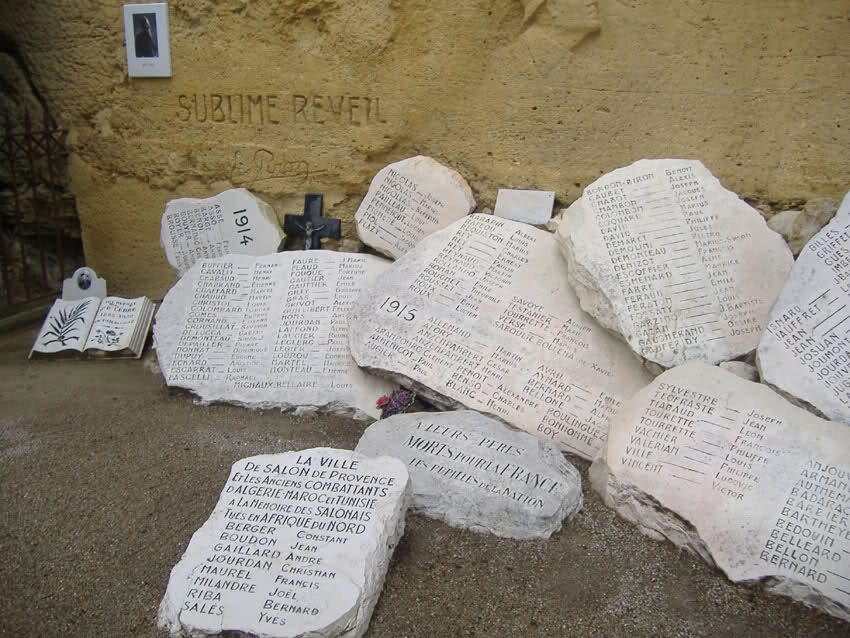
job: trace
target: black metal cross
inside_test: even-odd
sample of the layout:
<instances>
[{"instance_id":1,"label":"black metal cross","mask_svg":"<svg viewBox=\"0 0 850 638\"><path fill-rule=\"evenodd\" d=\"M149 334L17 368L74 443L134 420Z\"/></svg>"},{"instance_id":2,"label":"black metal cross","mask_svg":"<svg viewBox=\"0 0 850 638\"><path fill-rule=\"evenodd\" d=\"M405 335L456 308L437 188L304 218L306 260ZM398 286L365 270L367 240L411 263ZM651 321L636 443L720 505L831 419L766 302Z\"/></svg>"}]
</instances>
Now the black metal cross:
<instances>
[{"instance_id":1,"label":"black metal cross","mask_svg":"<svg viewBox=\"0 0 850 638\"><path fill-rule=\"evenodd\" d=\"M307 194L305 198L304 215L284 215L284 232L288 235L304 235L304 250L321 249L321 237L340 239L340 219L322 217L323 203L323 194Z\"/></svg>"}]
</instances>

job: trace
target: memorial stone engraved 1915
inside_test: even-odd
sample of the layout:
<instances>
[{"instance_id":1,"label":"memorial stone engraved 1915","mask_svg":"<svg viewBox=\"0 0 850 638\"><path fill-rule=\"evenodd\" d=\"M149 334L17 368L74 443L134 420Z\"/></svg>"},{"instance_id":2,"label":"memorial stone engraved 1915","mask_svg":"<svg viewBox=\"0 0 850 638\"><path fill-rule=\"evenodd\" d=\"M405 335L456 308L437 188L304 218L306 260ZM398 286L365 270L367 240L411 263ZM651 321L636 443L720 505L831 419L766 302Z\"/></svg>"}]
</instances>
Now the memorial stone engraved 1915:
<instances>
[{"instance_id":1,"label":"memorial stone engraved 1915","mask_svg":"<svg viewBox=\"0 0 850 638\"><path fill-rule=\"evenodd\" d=\"M590 480L606 502L652 537L664 537L718 565L733 582L765 581L767 587L850 621L850 437L850 428L843 424L826 421L788 403L766 385L752 383L712 365L694 361L667 371L623 406L611 421L607 447L591 465Z\"/></svg>"},{"instance_id":2,"label":"memorial stone engraved 1915","mask_svg":"<svg viewBox=\"0 0 850 638\"><path fill-rule=\"evenodd\" d=\"M284 220L285 231L287 235L303 235L303 250L309 250L321 249L321 238L340 239L340 220L322 216L323 202L323 194L309 194L305 196L304 214L300 216L290 215L285 215Z\"/></svg>"},{"instance_id":3,"label":"memorial stone engraved 1915","mask_svg":"<svg viewBox=\"0 0 850 638\"><path fill-rule=\"evenodd\" d=\"M374 403L382 395L391 393L394 386L357 368L349 353L347 315L362 286L391 263L375 256L324 251L295 251L260 257L237 255L198 262L167 294L158 313L154 331L155 347L167 384L189 389L206 401L221 401L254 407L296 408L300 412L319 409L366 418L380 415Z\"/></svg>"},{"instance_id":4,"label":"memorial stone engraved 1915","mask_svg":"<svg viewBox=\"0 0 850 638\"><path fill-rule=\"evenodd\" d=\"M235 463L215 508L207 521L193 536L179 563L173 569L159 611L158 627L169 630L171 636L237 635L282 638L313 636L355 638L364 635L380 593L392 553L402 535L410 494L408 473L403 463L393 458L369 459L350 451L316 447L305 451L245 458Z\"/></svg>"},{"instance_id":5,"label":"memorial stone engraved 1915","mask_svg":"<svg viewBox=\"0 0 850 638\"><path fill-rule=\"evenodd\" d=\"M578 472L551 443L511 429L499 422L476 412L463 410L443 413L419 413L401 414L375 422L364 433L355 451L368 456L390 455L406 463L411 480L413 509L456 526L513 538L547 538L561 527L563 520L582 508L581 478Z\"/></svg>"},{"instance_id":6,"label":"memorial stone engraved 1915","mask_svg":"<svg viewBox=\"0 0 850 638\"><path fill-rule=\"evenodd\" d=\"M362 242L380 252L394 258L400 257L422 238L469 214L475 208L475 200L468 184L460 174L427 156L416 156L386 166L375 176L355 216L356 231Z\"/></svg>"},{"instance_id":7,"label":"memorial stone engraved 1915","mask_svg":"<svg viewBox=\"0 0 850 638\"><path fill-rule=\"evenodd\" d=\"M521 223L476 213L423 240L362 292L352 311L351 352L357 364L400 381L444 408L463 406L493 416L585 458L592 458L606 438L608 417L650 378L625 344L611 336L582 311L566 280L566 265L551 234Z\"/></svg>"},{"instance_id":8,"label":"memorial stone engraved 1915","mask_svg":"<svg viewBox=\"0 0 850 638\"><path fill-rule=\"evenodd\" d=\"M765 332L758 347L758 363L763 380L781 391L806 402L830 418L850 425L850 194L849 192L832 221L808 242L795 263L788 281L771 311Z\"/></svg>"},{"instance_id":9,"label":"memorial stone engraved 1915","mask_svg":"<svg viewBox=\"0 0 850 638\"><path fill-rule=\"evenodd\" d=\"M552 215L555 193L551 191L499 189L493 215L534 225L542 225L549 221Z\"/></svg>"},{"instance_id":10,"label":"memorial stone engraved 1915","mask_svg":"<svg viewBox=\"0 0 850 638\"><path fill-rule=\"evenodd\" d=\"M781 236L769 229L759 213L721 185L701 162L688 160L643 160L603 176L584 190L583 196L569 208L556 233L569 266L569 278L584 308L604 326L622 335L638 355L655 364L652 369L671 367L694 358L716 364L753 351L767 322L767 315L790 270L793 257Z\"/></svg>"},{"instance_id":11,"label":"memorial stone engraved 1915","mask_svg":"<svg viewBox=\"0 0 850 638\"><path fill-rule=\"evenodd\" d=\"M228 190L207 199L183 198L169 201L161 221L161 243L171 266L182 276L198 259L219 257L229 254L265 255L277 251L284 236L274 211L269 205L242 188Z\"/></svg>"}]
</instances>

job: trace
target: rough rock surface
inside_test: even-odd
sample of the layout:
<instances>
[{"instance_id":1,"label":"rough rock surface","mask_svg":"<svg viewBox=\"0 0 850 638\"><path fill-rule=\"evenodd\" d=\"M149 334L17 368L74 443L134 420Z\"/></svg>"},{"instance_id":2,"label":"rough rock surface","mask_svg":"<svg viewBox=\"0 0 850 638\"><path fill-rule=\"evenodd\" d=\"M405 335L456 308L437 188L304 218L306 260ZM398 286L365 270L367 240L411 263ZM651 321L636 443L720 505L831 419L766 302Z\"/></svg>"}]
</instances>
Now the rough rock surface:
<instances>
[{"instance_id":1,"label":"rough rock surface","mask_svg":"<svg viewBox=\"0 0 850 638\"><path fill-rule=\"evenodd\" d=\"M521 223L478 214L467 217L423 240L364 290L351 312L351 353L358 365L398 381L444 408L467 407L497 418L585 458L592 458L606 437L608 416L651 378L624 344L613 337L582 311L567 282L566 267L552 234Z\"/></svg>"},{"instance_id":2,"label":"rough rock surface","mask_svg":"<svg viewBox=\"0 0 850 638\"><path fill-rule=\"evenodd\" d=\"M362 287L390 264L375 256L313 250L288 252L257 258L239 254L212 260L201 260L168 292L155 318L154 342L161 369L168 385L189 389L206 402L218 401L259 408L277 408L305 413L317 410L353 415L358 418L377 418L376 399L391 392L394 386L357 368L349 353L347 313Z\"/></svg>"},{"instance_id":3,"label":"rough rock surface","mask_svg":"<svg viewBox=\"0 0 850 638\"><path fill-rule=\"evenodd\" d=\"M794 224L802 213L800 210L784 210L767 219L767 224L770 229L782 235L789 247L792 240ZM793 254L797 254L798 251Z\"/></svg>"},{"instance_id":4,"label":"rough rock surface","mask_svg":"<svg viewBox=\"0 0 850 638\"><path fill-rule=\"evenodd\" d=\"M390 558L404 531L405 516L409 501L409 477L403 463L393 458L368 459L354 452L329 448L314 448L298 452L248 457L236 462L212 514L191 540L179 563L173 568L159 612L158 625L172 636L228 636L232 635L283 638L310 636L357 638L365 633L382 588ZM325 504L340 500L341 493L329 486L341 484L359 486L363 495L356 509L331 506L307 505L323 494ZM357 519L340 517L339 511L361 514ZM265 491L255 489L265 483Z\"/></svg>"},{"instance_id":5,"label":"rough rock surface","mask_svg":"<svg viewBox=\"0 0 850 638\"><path fill-rule=\"evenodd\" d=\"M181 277L198 259L219 257L229 254L265 255L275 253L284 237L283 232L272 207L243 188L228 190L206 199L182 198L169 201L162 216L160 241L170 264Z\"/></svg>"},{"instance_id":6,"label":"rough rock surface","mask_svg":"<svg viewBox=\"0 0 850 638\"><path fill-rule=\"evenodd\" d=\"M643 160L605 175L585 189L583 196L569 208L556 234L567 262L569 279L584 308L605 327L621 335L653 369L671 367L695 358L716 364L754 351L770 310L790 270L793 258L781 236L770 230L759 213L721 185L702 163L688 159Z\"/></svg>"},{"instance_id":7,"label":"rough rock surface","mask_svg":"<svg viewBox=\"0 0 850 638\"><path fill-rule=\"evenodd\" d=\"M759 382L760 378L758 368L748 363L740 361L729 361L720 363L719 367L746 380L754 382Z\"/></svg>"},{"instance_id":8,"label":"rough rock surface","mask_svg":"<svg viewBox=\"0 0 850 638\"><path fill-rule=\"evenodd\" d=\"M798 256L808 241L828 224L835 214L840 204L839 200L831 198L815 198L806 202L800 214L794 220L788 242L793 254Z\"/></svg>"},{"instance_id":9,"label":"rough rock surface","mask_svg":"<svg viewBox=\"0 0 850 638\"><path fill-rule=\"evenodd\" d=\"M366 429L356 448L357 452L369 456L387 455L400 459L407 465L413 492L411 508L455 526L512 538L547 538L561 527L563 520L582 508L581 477L573 465L568 463L553 444L509 428L502 423L473 411L462 410L444 413L407 413L377 421Z\"/></svg>"},{"instance_id":10,"label":"rough rock surface","mask_svg":"<svg viewBox=\"0 0 850 638\"><path fill-rule=\"evenodd\" d=\"M767 327L758 346L758 364L763 380L783 392L810 405L829 418L850 424L850 285L848 278L850 271L850 193L848 193L834 219L807 244L794 264L790 277L771 311Z\"/></svg>"},{"instance_id":11,"label":"rough rock surface","mask_svg":"<svg viewBox=\"0 0 850 638\"><path fill-rule=\"evenodd\" d=\"M651 537L668 539L718 566L734 582L764 581L768 588L850 621L850 540L846 502L850 501L850 428L842 424L825 421L786 402L766 385L751 383L716 367L693 361L664 373L627 403L611 421L607 448L597 457L590 470L591 483L609 505Z\"/></svg>"},{"instance_id":12,"label":"rough rock surface","mask_svg":"<svg viewBox=\"0 0 850 638\"><path fill-rule=\"evenodd\" d=\"M375 176L355 216L356 230L362 242L380 252L397 259L424 237L469 214L475 207L475 200L467 182L459 173L426 156L416 156L386 166Z\"/></svg>"}]
</instances>

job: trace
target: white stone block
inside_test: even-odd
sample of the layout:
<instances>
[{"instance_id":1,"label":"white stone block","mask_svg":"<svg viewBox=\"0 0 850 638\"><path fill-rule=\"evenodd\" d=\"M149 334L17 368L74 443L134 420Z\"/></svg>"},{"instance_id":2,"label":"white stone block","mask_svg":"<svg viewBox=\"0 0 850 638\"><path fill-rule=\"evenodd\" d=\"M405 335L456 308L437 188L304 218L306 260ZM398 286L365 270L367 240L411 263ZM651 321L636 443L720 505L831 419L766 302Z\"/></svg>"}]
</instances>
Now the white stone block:
<instances>
[{"instance_id":1,"label":"white stone block","mask_svg":"<svg viewBox=\"0 0 850 638\"><path fill-rule=\"evenodd\" d=\"M392 553L403 533L410 492L409 479L403 463L393 458L368 459L351 451L323 448L246 458L235 463L217 504L209 518L193 536L179 563L173 569L159 611L158 625L173 637L235 635L268 638L293 638L307 636L358 638L365 633L382 588Z\"/></svg>"},{"instance_id":2,"label":"white stone block","mask_svg":"<svg viewBox=\"0 0 850 638\"><path fill-rule=\"evenodd\" d=\"M469 185L459 173L426 156L416 156L386 166L375 176L355 216L355 228L362 242L380 252L393 258L398 258L424 237L469 214L475 207L475 201Z\"/></svg>"},{"instance_id":3,"label":"white stone block","mask_svg":"<svg viewBox=\"0 0 850 638\"><path fill-rule=\"evenodd\" d=\"M313 250L288 252L262 257L234 255L213 260L201 260L168 292L155 319L154 342L160 366L168 385L189 389L206 402L226 402L249 407L294 410L301 414L319 410L362 418L377 418L380 413L374 405L380 396L391 393L395 386L358 368L349 354L347 315L362 287L390 265L389 261L369 255Z\"/></svg>"},{"instance_id":4,"label":"white stone block","mask_svg":"<svg viewBox=\"0 0 850 638\"><path fill-rule=\"evenodd\" d=\"M533 225L542 225L551 219L554 203L555 193L551 191L504 189L499 189L495 207L494 214L499 217Z\"/></svg>"},{"instance_id":5,"label":"white stone block","mask_svg":"<svg viewBox=\"0 0 850 638\"><path fill-rule=\"evenodd\" d=\"M651 378L628 349L583 312L567 282L566 265L551 233L495 216L475 214L465 218L423 240L364 290L351 313L351 352L358 365L409 386L443 408L467 407L497 418L585 458L592 458L606 438L608 417Z\"/></svg>"},{"instance_id":6,"label":"white stone block","mask_svg":"<svg viewBox=\"0 0 850 638\"><path fill-rule=\"evenodd\" d=\"M611 421L607 446L590 467L590 480L607 504L651 537L668 539L718 567L734 582L763 581L767 588L850 621L850 439L850 428L843 424L826 421L788 403L766 385L749 382L720 368L699 362L690 362L667 371L627 402Z\"/></svg>"},{"instance_id":7,"label":"white stone block","mask_svg":"<svg viewBox=\"0 0 850 638\"><path fill-rule=\"evenodd\" d=\"M455 526L512 538L546 538L559 529L565 519L581 509L583 500L580 474L551 443L509 428L500 422L473 411L462 410L443 413L407 413L377 421L366 429L355 451L368 456L388 455L400 459L408 466L413 492L411 508Z\"/></svg>"}]
</instances>

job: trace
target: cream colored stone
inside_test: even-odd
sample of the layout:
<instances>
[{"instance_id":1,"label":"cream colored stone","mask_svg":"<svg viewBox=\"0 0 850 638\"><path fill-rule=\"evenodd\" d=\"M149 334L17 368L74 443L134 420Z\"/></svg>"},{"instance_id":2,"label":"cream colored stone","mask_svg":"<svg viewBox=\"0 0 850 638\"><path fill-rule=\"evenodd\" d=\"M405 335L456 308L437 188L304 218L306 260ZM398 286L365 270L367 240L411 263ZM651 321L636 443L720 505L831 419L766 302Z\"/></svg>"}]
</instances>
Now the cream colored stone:
<instances>
[{"instance_id":1,"label":"cream colored stone","mask_svg":"<svg viewBox=\"0 0 850 638\"><path fill-rule=\"evenodd\" d=\"M794 264L790 277L771 311L767 327L758 346L758 364L763 380L784 393L804 402L829 418L850 425L850 278L850 231L850 193L848 193L833 220L809 241Z\"/></svg>"},{"instance_id":2,"label":"cream colored stone","mask_svg":"<svg viewBox=\"0 0 850 638\"><path fill-rule=\"evenodd\" d=\"M650 378L625 344L616 340L581 310L567 282L566 266L552 234L521 223L476 213L424 239L363 291L350 315L351 353L358 365L413 388L443 408L466 407L500 419L582 457L591 458L606 439L608 417Z\"/></svg>"},{"instance_id":3,"label":"cream colored stone","mask_svg":"<svg viewBox=\"0 0 850 638\"><path fill-rule=\"evenodd\" d=\"M718 566L733 582L763 581L767 588L850 621L850 538L846 505L850 500L850 429L847 425L825 421L789 404L767 386L748 382L717 367L691 361L666 372L628 401L611 421L607 447L591 465L590 480L607 504L650 536L667 539Z\"/></svg>"},{"instance_id":4,"label":"cream colored stone","mask_svg":"<svg viewBox=\"0 0 850 638\"><path fill-rule=\"evenodd\" d=\"M376 172L393 161L423 153L462 172L475 193L493 193L504 184L552 185L560 201L573 202L600 173L642 157L699 156L728 187L746 197L780 200L841 196L850 170L850 129L839 118L850 110L847 87L847 24L833 2L736 3L570 0L498 0L458 4L456 0L431 0L426 3L281 0L273 3L186 0L168 5L174 77L166 79L127 79L123 35L115 5L68 0L2 4L0 21L30 67L21 82L34 86L58 120L66 123L75 170L72 185L82 222L86 259L119 295L161 297L176 278L161 253L158 238L160 216L168 200L237 187L247 187L282 213L301 213L304 193L324 193L327 213L342 220L343 237L355 238L353 215Z\"/></svg>"},{"instance_id":5,"label":"cream colored stone","mask_svg":"<svg viewBox=\"0 0 850 638\"><path fill-rule=\"evenodd\" d=\"M230 254L263 255L275 253L285 237L273 208L244 189L231 189L209 198L183 198L169 201L162 216L160 241L169 262L179 275L183 275L198 259L219 257Z\"/></svg>"},{"instance_id":6,"label":"cream colored stone","mask_svg":"<svg viewBox=\"0 0 850 638\"><path fill-rule=\"evenodd\" d=\"M417 156L391 164L380 171L373 180L355 216L355 224L358 236L363 243L393 258L398 258L424 237L469 214L475 207L475 201L470 187L459 173L426 156Z\"/></svg>"},{"instance_id":7,"label":"cream colored stone","mask_svg":"<svg viewBox=\"0 0 850 638\"><path fill-rule=\"evenodd\" d=\"M191 390L205 402L226 402L253 408L276 408L301 414L319 411L353 416L361 419L378 418L377 398L394 390L393 385L358 368L348 352L348 311L364 285L389 266L389 261L368 255L315 250L286 252L263 257L234 255L197 262L166 295L156 316L153 342L166 384Z\"/></svg>"},{"instance_id":8,"label":"cream colored stone","mask_svg":"<svg viewBox=\"0 0 850 638\"><path fill-rule=\"evenodd\" d=\"M794 259L781 236L769 229L760 214L719 183L700 161L672 159L668 160L643 160L609 173L592 184L568 210L556 235L568 264L568 277L584 308L605 327L621 335L638 355L657 367L671 367L693 358L715 363L743 356L756 348L769 311L789 273Z\"/></svg>"}]
</instances>

